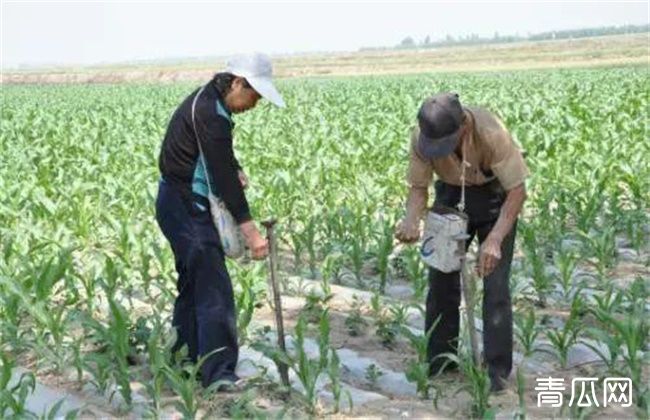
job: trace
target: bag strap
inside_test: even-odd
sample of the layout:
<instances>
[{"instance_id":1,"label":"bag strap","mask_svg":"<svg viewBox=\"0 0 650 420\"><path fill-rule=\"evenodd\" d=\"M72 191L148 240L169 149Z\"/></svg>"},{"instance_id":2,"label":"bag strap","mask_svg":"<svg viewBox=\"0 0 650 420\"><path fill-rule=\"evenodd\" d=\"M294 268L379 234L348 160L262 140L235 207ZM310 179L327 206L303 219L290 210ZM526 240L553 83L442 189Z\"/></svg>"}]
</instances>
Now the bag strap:
<instances>
[{"instance_id":1,"label":"bag strap","mask_svg":"<svg viewBox=\"0 0 650 420\"><path fill-rule=\"evenodd\" d=\"M193 128L199 151L199 156L202 162L203 169L206 181L208 187L209 195L213 195L211 184L208 172L206 163L202 149L196 124L195 115L195 109L197 101L199 97L204 90L207 85L203 85L199 90L194 97L191 108L191 114L192 124Z\"/></svg>"},{"instance_id":2,"label":"bag strap","mask_svg":"<svg viewBox=\"0 0 650 420\"><path fill-rule=\"evenodd\" d=\"M467 146L467 142L463 141L462 153L463 155L461 165L461 174L460 178L461 182L461 195L460 200L457 206L458 210L462 213L464 213L465 207L465 194L466 180L465 176L466 172L466 167L470 166L470 165L466 158Z\"/></svg>"}]
</instances>

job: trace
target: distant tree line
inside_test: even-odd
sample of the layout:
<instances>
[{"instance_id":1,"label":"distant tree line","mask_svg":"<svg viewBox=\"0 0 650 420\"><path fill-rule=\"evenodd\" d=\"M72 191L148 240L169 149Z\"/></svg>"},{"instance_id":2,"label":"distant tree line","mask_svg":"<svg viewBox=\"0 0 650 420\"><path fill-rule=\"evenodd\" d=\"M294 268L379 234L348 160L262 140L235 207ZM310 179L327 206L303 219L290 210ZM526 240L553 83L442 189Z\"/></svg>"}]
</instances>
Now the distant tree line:
<instances>
[{"instance_id":1,"label":"distant tree line","mask_svg":"<svg viewBox=\"0 0 650 420\"><path fill-rule=\"evenodd\" d=\"M363 48L360 50L387 49L432 48L454 46L489 44L516 42L569 39L613 35L650 32L650 24L643 25L628 25L578 29L551 31L534 34L529 34L525 36L515 35L501 35L496 31L492 37L482 37L474 33L463 36L455 37L449 34L443 39L432 41L430 36L426 36L422 41L418 42L414 38L409 36L405 38L397 45L393 47Z\"/></svg>"}]
</instances>

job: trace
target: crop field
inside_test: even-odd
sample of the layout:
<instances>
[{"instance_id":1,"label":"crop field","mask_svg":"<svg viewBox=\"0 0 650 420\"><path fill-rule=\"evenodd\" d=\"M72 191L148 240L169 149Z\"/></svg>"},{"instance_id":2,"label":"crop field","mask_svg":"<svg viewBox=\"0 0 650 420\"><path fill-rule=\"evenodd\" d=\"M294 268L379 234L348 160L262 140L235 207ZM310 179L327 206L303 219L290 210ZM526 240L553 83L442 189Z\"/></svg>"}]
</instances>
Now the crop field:
<instances>
[{"instance_id":1,"label":"crop field","mask_svg":"<svg viewBox=\"0 0 650 420\"><path fill-rule=\"evenodd\" d=\"M266 103L236 118L235 149L252 185L247 193L256 220L278 217L281 280L289 353L283 356L275 349L273 315L269 305L267 262L228 262L235 289L240 344L240 375L250 378L245 391L233 394L206 394L195 381L196 369L176 367L168 352L173 340L170 317L176 291L173 255L153 216L159 176L156 160L169 116L195 84L3 86L0 131L0 418L54 416L152 418L341 416L549 418L584 417L648 418L650 414L650 240L650 144L648 139L650 78L645 67L283 80L278 84L289 107L277 110ZM409 134L421 101L432 92L456 90L465 104L483 105L499 114L524 150L531 174L527 182L528 196L519 225L511 282L515 322L515 362L507 393L490 396L485 368L471 365L465 329L459 355L460 372L428 379L423 314L428 284L417 246L397 245L393 238L394 225L404 215ZM632 404L603 404L604 378L629 378L632 383ZM561 407L538 406L538 378L562 378ZM592 378L599 406L570 404L574 378ZM278 359L289 363L292 391L281 390L275 363ZM29 401L40 388L56 395L37 408ZM481 306L478 298L475 311L479 333Z\"/></svg>"}]
</instances>

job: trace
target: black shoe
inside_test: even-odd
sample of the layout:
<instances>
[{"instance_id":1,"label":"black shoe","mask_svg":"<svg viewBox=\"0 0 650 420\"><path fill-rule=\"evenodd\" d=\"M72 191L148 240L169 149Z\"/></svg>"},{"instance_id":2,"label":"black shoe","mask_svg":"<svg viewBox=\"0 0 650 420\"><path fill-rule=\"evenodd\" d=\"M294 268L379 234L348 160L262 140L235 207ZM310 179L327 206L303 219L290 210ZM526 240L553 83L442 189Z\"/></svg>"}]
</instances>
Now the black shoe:
<instances>
[{"instance_id":1,"label":"black shoe","mask_svg":"<svg viewBox=\"0 0 650 420\"><path fill-rule=\"evenodd\" d=\"M507 384L507 380L506 378L495 376L497 377L490 377L490 392L493 394L497 394L502 393L506 390Z\"/></svg>"}]
</instances>

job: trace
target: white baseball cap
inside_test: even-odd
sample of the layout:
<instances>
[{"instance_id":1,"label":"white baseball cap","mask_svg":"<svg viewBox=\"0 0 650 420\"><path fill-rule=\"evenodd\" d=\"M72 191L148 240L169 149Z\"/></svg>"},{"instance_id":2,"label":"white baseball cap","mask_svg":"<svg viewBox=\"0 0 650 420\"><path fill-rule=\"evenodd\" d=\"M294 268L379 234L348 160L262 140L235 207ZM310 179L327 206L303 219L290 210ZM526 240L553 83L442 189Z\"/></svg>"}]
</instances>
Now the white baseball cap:
<instances>
[{"instance_id":1,"label":"white baseball cap","mask_svg":"<svg viewBox=\"0 0 650 420\"><path fill-rule=\"evenodd\" d=\"M240 77L244 77L253 88L264 98L279 107L285 107L285 103L280 94L274 86L272 82L272 67L270 59L267 55L258 53L247 55L238 55L228 60L225 71Z\"/></svg>"}]
</instances>

